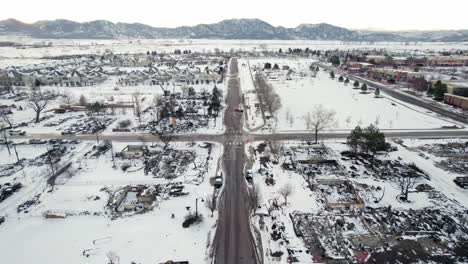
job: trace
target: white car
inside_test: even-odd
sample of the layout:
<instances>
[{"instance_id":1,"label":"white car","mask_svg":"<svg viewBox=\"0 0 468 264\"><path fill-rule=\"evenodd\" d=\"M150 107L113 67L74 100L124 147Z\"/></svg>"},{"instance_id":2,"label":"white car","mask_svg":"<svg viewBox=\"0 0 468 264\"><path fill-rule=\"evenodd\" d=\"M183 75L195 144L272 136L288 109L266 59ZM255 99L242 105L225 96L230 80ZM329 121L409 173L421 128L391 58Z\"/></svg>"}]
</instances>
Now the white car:
<instances>
[{"instance_id":1,"label":"white car","mask_svg":"<svg viewBox=\"0 0 468 264\"><path fill-rule=\"evenodd\" d=\"M223 184L223 179L220 177L216 177L214 181L214 186L217 188L221 188Z\"/></svg>"}]
</instances>

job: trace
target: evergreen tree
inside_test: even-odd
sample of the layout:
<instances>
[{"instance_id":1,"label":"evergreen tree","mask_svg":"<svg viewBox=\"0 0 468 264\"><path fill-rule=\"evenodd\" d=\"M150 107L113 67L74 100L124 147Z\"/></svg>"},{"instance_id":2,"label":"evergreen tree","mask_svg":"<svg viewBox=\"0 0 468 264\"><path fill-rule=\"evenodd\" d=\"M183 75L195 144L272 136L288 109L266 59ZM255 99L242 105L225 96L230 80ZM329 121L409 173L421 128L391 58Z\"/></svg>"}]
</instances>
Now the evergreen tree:
<instances>
[{"instance_id":1,"label":"evergreen tree","mask_svg":"<svg viewBox=\"0 0 468 264\"><path fill-rule=\"evenodd\" d=\"M380 97L380 89L377 87L375 90L375 97L378 98Z\"/></svg>"},{"instance_id":2,"label":"evergreen tree","mask_svg":"<svg viewBox=\"0 0 468 264\"><path fill-rule=\"evenodd\" d=\"M357 81L356 80L353 84L354 87L357 88L359 87L360 83Z\"/></svg>"},{"instance_id":3,"label":"evergreen tree","mask_svg":"<svg viewBox=\"0 0 468 264\"><path fill-rule=\"evenodd\" d=\"M361 86L361 90L363 93L367 92L368 88L366 84L364 84Z\"/></svg>"},{"instance_id":4,"label":"evergreen tree","mask_svg":"<svg viewBox=\"0 0 468 264\"><path fill-rule=\"evenodd\" d=\"M364 129L363 140L361 144L361 145L363 149L367 153L371 152L372 162L377 151L381 151L386 149L385 137L383 133L379 131L379 129L374 125L372 124L370 125Z\"/></svg>"},{"instance_id":5,"label":"evergreen tree","mask_svg":"<svg viewBox=\"0 0 468 264\"><path fill-rule=\"evenodd\" d=\"M349 136L347 138L347 144L351 149L354 154L357 154L359 147L362 143L361 143L363 136L363 131L360 126L356 126L351 132Z\"/></svg>"},{"instance_id":6,"label":"evergreen tree","mask_svg":"<svg viewBox=\"0 0 468 264\"><path fill-rule=\"evenodd\" d=\"M439 99L443 98L444 95L447 91L447 85L443 83L439 80L434 84L434 88L432 90L433 95L435 99Z\"/></svg>"},{"instance_id":7,"label":"evergreen tree","mask_svg":"<svg viewBox=\"0 0 468 264\"><path fill-rule=\"evenodd\" d=\"M331 62L333 66L339 66L340 64L340 59L337 55L333 55L329 60L330 64Z\"/></svg>"}]
</instances>

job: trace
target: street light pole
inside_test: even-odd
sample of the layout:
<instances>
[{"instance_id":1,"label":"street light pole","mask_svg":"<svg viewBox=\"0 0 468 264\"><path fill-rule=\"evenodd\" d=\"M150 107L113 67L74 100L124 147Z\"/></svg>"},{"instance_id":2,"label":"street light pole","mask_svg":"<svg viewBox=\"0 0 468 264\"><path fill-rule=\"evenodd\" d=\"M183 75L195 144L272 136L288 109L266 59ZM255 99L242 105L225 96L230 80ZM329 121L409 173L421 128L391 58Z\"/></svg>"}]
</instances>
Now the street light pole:
<instances>
[{"instance_id":1,"label":"street light pole","mask_svg":"<svg viewBox=\"0 0 468 264\"><path fill-rule=\"evenodd\" d=\"M196 198L196 219L198 219L198 198Z\"/></svg>"}]
</instances>

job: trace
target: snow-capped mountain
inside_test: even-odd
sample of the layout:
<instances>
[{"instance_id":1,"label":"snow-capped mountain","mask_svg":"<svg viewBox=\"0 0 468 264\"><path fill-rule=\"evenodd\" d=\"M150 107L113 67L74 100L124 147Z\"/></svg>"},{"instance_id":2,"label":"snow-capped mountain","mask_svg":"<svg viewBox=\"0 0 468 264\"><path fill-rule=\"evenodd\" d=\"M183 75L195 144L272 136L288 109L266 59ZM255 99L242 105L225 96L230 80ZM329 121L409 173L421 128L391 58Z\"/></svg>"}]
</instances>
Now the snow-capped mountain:
<instances>
[{"instance_id":1,"label":"snow-capped mountain","mask_svg":"<svg viewBox=\"0 0 468 264\"><path fill-rule=\"evenodd\" d=\"M199 39L203 38L210 39L286 39L331 40L362 41L468 41L468 30L434 31L385 32L373 31L356 31L324 23L316 24L302 24L294 28L276 27L264 21L257 19L231 19L211 24L201 24L194 26L186 26L171 28L154 27L138 23L114 23L103 20L99 20L81 23L68 20L39 21L31 24L24 23L14 19L0 21L0 35L20 35L41 38L113 39L118 38L186 38Z\"/></svg>"}]
</instances>

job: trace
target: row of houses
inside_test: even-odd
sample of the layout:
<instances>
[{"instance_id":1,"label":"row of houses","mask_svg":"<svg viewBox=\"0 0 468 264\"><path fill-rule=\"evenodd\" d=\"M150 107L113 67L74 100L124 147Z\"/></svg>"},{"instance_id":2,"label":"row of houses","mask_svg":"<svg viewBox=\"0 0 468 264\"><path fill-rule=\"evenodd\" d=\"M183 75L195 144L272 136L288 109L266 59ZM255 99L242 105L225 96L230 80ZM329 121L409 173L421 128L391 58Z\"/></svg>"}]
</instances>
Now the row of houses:
<instances>
[{"instance_id":1,"label":"row of houses","mask_svg":"<svg viewBox=\"0 0 468 264\"><path fill-rule=\"evenodd\" d=\"M108 76L101 67L97 67L80 69L72 69L62 70L54 68L37 69L30 71L22 71L13 67L8 69L7 69L0 74L5 76L9 79L11 84L15 86L33 86L37 84L43 85L66 86L93 86L106 80Z\"/></svg>"},{"instance_id":2,"label":"row of houses","mask_svg":"<svg viewBox=\"0 0 468 264\"><path fill-rule=\"evenodd\" d=\"M349 62L346 69L353 74L360 73L365 74L369 77L374 79L391 81L406 82L410 81L413 79L425 77L423 73L408 70L404 69L398 69L386 67L378 67L372 63L362 62Z\"/></svg>"},{"instance_id":3,"label":"row of houses","mask_svg":"<svg viewBox=\"0 0 468 264\"><path fill-rule=\"evenodd\" d=\"M216 83L223 78L224 68L217 67L213 70L208 67L202 69L199 67L188 67L183 69L176 67L171 67L166 69L162 69L155 67L149 67L148 69L131 71L123 77L118 80L118 84L124 86L132 86L140 84L156 85L171 82L178 84Z\"/></svg>"},{"instance_id":4,"label":"row of houses","mask_svg":"<svg viewBox=\"0 0 468 264\"><path fill-rule=\"evenodd\" d=\"M447 56L413 56L407 57L403 56L399 57L393 57L381 55L367 55L365 59L366 62L371 62L374 64L383 64L404 66L413 67L453 67L468 66L468 56L457 55Z\"/></svg>"},{"instance_id":5,"label":"row of houses","mask_svg":"<svg viewBox=\"0 0 468 264\"><path fill-rule=\"evenodd\" d=\"M225 58L217 56L210 56L190 54L185 55L181 56L182 55L158 54L154 55L146 54L121 54L117 55L113 54L110 54L101 58L104 65L115 67L150 67L155 65L158 66L193 65L201 65L214 64L221 61L225 61Z\"/></svg>"},{"instance_id":6,"label":"row of houses","mask_svg":"<svg viewBox=\"0 0 468 264\"><path fill-rule=\"evenodd\" d=\"M447 86L447 93L444 94L444 102L451 105L458 107L465 110L468 110L468 82L467 80L463 80L461 81L452 81L444 82Z\"/></svg>"}]
</instances>

